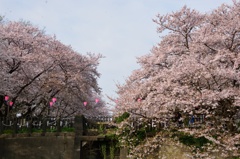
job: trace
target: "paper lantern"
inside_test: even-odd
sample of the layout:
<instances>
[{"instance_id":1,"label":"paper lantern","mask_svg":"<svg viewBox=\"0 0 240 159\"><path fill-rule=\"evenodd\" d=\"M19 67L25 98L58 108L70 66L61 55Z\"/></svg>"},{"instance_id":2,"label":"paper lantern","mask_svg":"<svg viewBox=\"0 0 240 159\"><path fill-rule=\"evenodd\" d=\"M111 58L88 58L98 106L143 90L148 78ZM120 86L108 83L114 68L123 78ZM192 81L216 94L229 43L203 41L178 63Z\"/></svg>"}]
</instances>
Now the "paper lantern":
<instances>
[{"instance_id":1,"label":"paper lantern","mask_svg":"<svg viewBox=\"0 0 240 159\"><path fill-rule=\"evenodd\" d=\"M51 108L53 106L53 102L51 102L49 104Z\"/></svg>"},{"instance_id":2,"label":"paper lantern","mask_svg":"<svg viewBox=\"0 0 240 159\"><path fill-rule=\"evenodd\" d=\"M85 107L87 104L87 102L82 103L84 104Z\"/></svg>"},{"instance_id":3,"label":"paper lantern","mask_svg":"<svg viewBox=\"0 0 240 159\"><path fill-rule=\"evenodd\" d=\"M10 100L9 105L12 106L13 104L12 100L11 102Z\"/></svg>"},{"instance_id":4,"label":"paper lantern","mask_svg":"<svg viewBox=\"0 0 240 159\"><path fill-rule=\"evenodd\" d=\"M8 101L9 97L9 96L6 95L4 99L6 100L4 101Z\"/></svg>"},{"instance_id":5,"label":"paper lantern","mask_svg":"<svg viewBox=\"0 0 240 159\"><path fill-rule=\"evenodd\" d=\"M52 102L55 103L57 99L54 97L53 99L52 97Z\"/></svg>"},{"instance_id":6,"label":"paper lantern","mask_svg":"<svg viewBox=\"0 0 240 159\"><path fill-rule=\"evenodd\" d=\"M137 101L140 102L141 102L141 101L140 97Z\"/></svg>"},{"instance_id":7,"label":"paper lantern","mask_svg":"<svg viewBox=\"0 0 240 159\"><path fill-rule=\"evenodd\" d=\"M97 99L96 97L95 102L98 103L99 101L98 97Z\"/></svg>"}]
</instances>

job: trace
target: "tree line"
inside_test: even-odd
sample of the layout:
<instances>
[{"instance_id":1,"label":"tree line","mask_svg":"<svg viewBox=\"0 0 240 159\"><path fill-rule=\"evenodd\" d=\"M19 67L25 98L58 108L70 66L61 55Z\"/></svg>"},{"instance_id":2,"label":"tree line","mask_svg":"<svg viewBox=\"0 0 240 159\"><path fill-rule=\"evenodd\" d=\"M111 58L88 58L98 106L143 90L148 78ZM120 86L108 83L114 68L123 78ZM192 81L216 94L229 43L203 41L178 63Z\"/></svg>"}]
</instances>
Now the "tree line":
<instances>
[{"instance_id":1,"label":"tree line","mask_svg":"<svg viewBox=\"0 0 240 159\"><path fill-rule=\"evenodd\" d=\"M71 46L67 46L62 43L54 36L47 35L45 32L32 24L24 21L6 21L1 17L0 26L0 83L0 116L3 117L20 115L23 116L42 116L69 117L79 114L93 115L102 113L105 109L105 104L103 100L101 100L101 89L98 84L98 79L101 75L97 70L100 60L103 56L99 54L90 53L82 54L72 49ZM87 101L89 104L82 104ZM98 102L94 101L98 98Z\"/></svg>"},{"instance_id":2,"label":"tree line","mask_svg":"<svg viewBox=\"0 0 240 159\"><path fill-rule=\"evenodd\" d=\"M180 114L178 120L182 121L190 116L204 115L204 124L200 128L185 129L179 128L177 124L171 129L187 132L199 136L204 136L213 142L218 146L206 152L199 152L194 154L199 157L205 153L210 154L212 150L218 149L226 155L231 151L232 154L239 155L237 151L237 146L240 139L239 133L240 117L240 51L240 2L233 1L233 5L222 5L208 13L201 13L185 6L178 11L164 15L158 14L153 21L157 24L157 32L162 34L160 42L151 49L150 53L138 58L137 61L140 65L140 68L132 72L124 84L118 86L118 97L116 105L116 114L120 115L127 111L132 117L136 116L141 117L142 122L146 119L156 119L163 122ZM133 149L130 154L138 158L145 158L162 144L156 140L147 140L141 146L131 145L134 141L131 137L127 143L128 137L124 137L121 141ZM129 125L127 121L119 125L124 132ZM128 135L131 136L135 131L130 129ZM178 121L172 121L173 123Z\"/></svg>"}]
</instances>

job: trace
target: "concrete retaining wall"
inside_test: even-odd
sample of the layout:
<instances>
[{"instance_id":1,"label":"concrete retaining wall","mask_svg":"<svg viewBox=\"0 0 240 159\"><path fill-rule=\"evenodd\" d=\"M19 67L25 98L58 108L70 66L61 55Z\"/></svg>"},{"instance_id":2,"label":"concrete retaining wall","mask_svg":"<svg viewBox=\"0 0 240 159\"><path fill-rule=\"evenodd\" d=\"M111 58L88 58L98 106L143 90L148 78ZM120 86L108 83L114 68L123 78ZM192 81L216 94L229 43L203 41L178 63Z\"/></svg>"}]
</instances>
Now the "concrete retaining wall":
<instances>
[{"instance_id":1,"label":"concrete retaining wall","mask_svg":"<svg viewBox=\"0 0 240 159\"><path fill-rule=\"evenodd\" d=\"M0 139L0 159L71 159L73 158L74 142L74 136L70 134L60 134L59 136L55 136L53 132L51 135L41 136L33 135L29 137L19 136L15 137L3 136Z\"/></svg>"}]
</instances>

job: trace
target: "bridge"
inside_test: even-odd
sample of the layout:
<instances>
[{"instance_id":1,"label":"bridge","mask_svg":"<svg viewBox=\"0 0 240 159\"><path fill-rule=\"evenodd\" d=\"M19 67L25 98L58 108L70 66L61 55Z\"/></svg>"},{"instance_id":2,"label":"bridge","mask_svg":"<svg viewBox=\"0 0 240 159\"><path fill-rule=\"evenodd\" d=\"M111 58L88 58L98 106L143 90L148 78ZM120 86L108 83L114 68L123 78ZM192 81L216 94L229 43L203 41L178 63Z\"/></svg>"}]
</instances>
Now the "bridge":
<instances>
[{"instance_id":1,"label":"bridge","mask_svg":"<svg viewBox=\"0 0 240 159\"><path fill-rule=\"evenodd\" d=\"M105 158L102 156L108 156L109 159L111 154L116 159L125 159L127 155L126 149L119 148L114 145L118 142L116 139L112 139L107 136L112 133L113 133L116 128L113 123L116 123L115 119L111 116L99 116L93 117L87 116L79 115L72 118L63 118L47 117L43 118L35 117L29 117L23 118L24 117L13 118L0 118L0 146L1 144L1 136L4 136L4 138L18 139L24 137L23 146L21 146L26 148L25 142L33 143L34 142L39 141L39 145L33 145L28 147L28 153L33 151L36 154L37 147L45 147L45 150L40 150L38 158L44 158L43 154L46 153L46 157L54 153L49 154L47 148L56 150L55 154L58 153L58 149L63 149L68 155L66 159L70 158L77 159L83 159L94 158L98 159ZM145 132L156 132L165 127L170 126L165 122L160 122L156 119L150 119L144 123L147 131ZM134 127L135 130L143 128L143 123L140 119L136 117L137 118L131 118L130 122L128 123L130 127ZM1 156L8 155L1 151L6 151L1 148L0 150L0 159L2 159ZM199 122L199 123L203 122L203 118L201 117L194 120ZM14 154L12 147L8 145L9 152ZM17 141L10 144L18 143L20 145L22 144ZM23 153L23 158L17 157L20 159L26 158ZM147 136L151 136L151 133L148 133ZM112 152L109 151L114 151L114 155ZM46 141L43 141L45 137ZM61 148L61 143L63 145ZM8 156L4 158L9 158ZM55 156L50 157L54 158ZM61 158L66 158L62 157L58 157ZM59 144L59 146L55 146Z\"/></svg>"},{"instance_id":2,"label":"bridge","mask_svg":"<svg viewBox=\"0 0 240 159\"><path fill-rule=\"evenodd\" d=\"M80 115L83 119L79 120L75 117L62 118L50 117L39 117L33 116L21 117L0 117L0 134L9 134L16 135L20 133L26 133L30 134L36 132L41 132L43 136L47 132L56 132L56 133L73 131L77 128L79 128L75 126L81 122L82 128L82 132L80 133L84 136L95 136L100 134L103 129L106 130L112 127L115 120L112 116L86 116ZM159 121L159 119L149 119L145 121L147 124L147 128L152 129L158 130L164 127L168 127L170 123L166 121L164 122ZM199 124L203 123L204 119L204 115L199 115L194 117L194 124L191 125L192 117L187 118L185 117L186 121L178 126L190 126ZM140 128L142 123L140 117L131 117L129 124L136 129ZM176 123L179 124L176 119L170 118L169 121L173 121L176 120ZM93 132L98 130L99 133L96 132Z\"/></svg>"}]
</instances>

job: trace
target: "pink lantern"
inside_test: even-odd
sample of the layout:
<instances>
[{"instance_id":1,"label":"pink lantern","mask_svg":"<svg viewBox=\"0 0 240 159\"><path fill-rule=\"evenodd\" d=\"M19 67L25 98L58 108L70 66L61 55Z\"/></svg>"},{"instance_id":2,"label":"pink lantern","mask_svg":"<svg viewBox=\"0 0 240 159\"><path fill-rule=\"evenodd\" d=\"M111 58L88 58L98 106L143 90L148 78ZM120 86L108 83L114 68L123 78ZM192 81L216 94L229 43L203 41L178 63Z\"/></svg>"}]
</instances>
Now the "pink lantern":
<instances>
[{"instance_id":1,"label":"pink lantern","mask_svg":"<svg viewBox=\"0 0 240 159\"><path fill-rule=\"evenodd\" d=\"M52 102L55 103L57 99L54 97L53 99L52 97Z\"/></svg>"},{"instance_id":2,"label":"pink lantern","mask_svg":"<svg viewBox=\"0 0 240 159\"><path fill-rule=\"evenodd\" d=\"M141 102L141 99L139 97L137 101L140 102Z\"/></svg>"},{"instance_id":3,"label":"pink lantern","mask_svg":"<svg viewBox=\"0 0 240 159\"><path fill-rule=\"evenodd\" d=\"M82 103L84 104L85 107L87 104L87 102Z\"/></svg>"},{"instance_id":4,"label":"pink lantern","mask_svg":"<svg viewBox=\"0 0 240 159\"><path fill-rule=\"evenodd\" d=\"M96 97L95 102L98 103L99 101L98 97L97 99Z\"/></svg>"},{"instance_id":5,"label":"pink lantern","mask_svg":"<svg viewBox=\"0 0 240 159\"><path fill-rule=\"evenodd\" d=\"M51 102L49 104L51 108L53 106L53 102Z\"/></svg>"},{"instance_id":6,"label":"pink lantern","mask_svg":"<svg viewBox=\"0 0 240 159\"><path fill-rule=\"evenodd\" d=\"M5 101L8 101L9 97L10 96L5 95L5 99L4 97Z\"/></svg>"},{"instance_id":7,"label":"pink lantern","mask_svg":"<svg viewBox=\"0 0 240 159\"><path fill-rule=\"evenodd\" d=\"M9 105L12 106L13 104L12 100L11 102L10 100Z\"/></svg>"}]
</instances>

